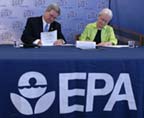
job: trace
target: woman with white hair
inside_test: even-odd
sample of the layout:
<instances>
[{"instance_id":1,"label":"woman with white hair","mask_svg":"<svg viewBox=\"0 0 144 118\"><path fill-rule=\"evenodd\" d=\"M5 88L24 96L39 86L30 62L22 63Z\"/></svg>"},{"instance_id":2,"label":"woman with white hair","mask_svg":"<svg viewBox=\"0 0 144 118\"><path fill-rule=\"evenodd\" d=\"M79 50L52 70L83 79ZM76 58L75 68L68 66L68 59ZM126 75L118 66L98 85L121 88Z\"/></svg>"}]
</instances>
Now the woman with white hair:
<instances>
[{"instance_id":1,"label":"woman with white hair","mask_svg":"<svg viewBox=\"0 0 144 118\"><path fill-rule=\"evenodd\" d=\"M104 46L115 45L117 44L117 40L116 38L112 27L108 25L108 24L112 18L113 15L111 10L107 8L104 8L103 10L99 12L99 14L97 22L91 23L87 25L85 29L81 35L79 39L83 41L95 41L98 46Z\"/></svg>"}]
</instances>

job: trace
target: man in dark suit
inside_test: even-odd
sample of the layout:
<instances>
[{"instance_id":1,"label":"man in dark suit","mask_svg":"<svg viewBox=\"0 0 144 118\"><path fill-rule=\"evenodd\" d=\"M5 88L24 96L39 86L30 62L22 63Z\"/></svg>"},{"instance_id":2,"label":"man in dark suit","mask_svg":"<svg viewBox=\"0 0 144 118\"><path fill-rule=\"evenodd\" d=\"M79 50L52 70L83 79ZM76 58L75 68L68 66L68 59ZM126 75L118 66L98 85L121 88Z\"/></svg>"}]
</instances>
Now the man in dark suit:
<instances>
[{"instance_id":1,"label":"man in dark suit","mask_svg":"<svg viewBox=\"0 0 144 118\"><path fill-rule=\"evenodd\" d=\"M52 31L57 30L57 38L58 38L54 43L54 45L61 45L65 43L66 43L66 42L61 30L61 25L57 22L55 20L60 14L60 9L58 5L56 4L52 4L48 6L43 15L43 16L38 17L34 17L28 18L25 28L21 37L21 39L23 43L28 45L31 44L41 45L41 41L40 34L41 32L45 32L45 31L47 27L47 31Z\"/></svg>"}]
</instances>

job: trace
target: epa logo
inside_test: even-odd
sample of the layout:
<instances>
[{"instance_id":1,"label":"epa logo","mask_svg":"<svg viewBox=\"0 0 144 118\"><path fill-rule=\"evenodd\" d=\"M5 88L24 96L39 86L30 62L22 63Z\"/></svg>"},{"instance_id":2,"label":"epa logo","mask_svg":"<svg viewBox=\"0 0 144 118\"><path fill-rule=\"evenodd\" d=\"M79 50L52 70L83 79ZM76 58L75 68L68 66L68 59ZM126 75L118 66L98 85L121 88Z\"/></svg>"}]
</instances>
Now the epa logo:
<instances>
[{"instance_id":1,"label":"epa logo","mask_svg":"<svg viewBox=\"0 0 144 118\"><path fill-rule=\"evenodd\" d=\"M21 114L28 115L38 114L42 113L46 111L50 108L54 101L55 97L55 91L47 92L46 94L47 87L47 83L46 79L44 75L38 72L30 71L32 72L27 72L23 74L20 78L18 82L18 88L19 94L15 93L10 93L10 98L12 102L15 107ZM29 100L32 99L30 100L37 99L38 99L33 109L32 106ZM46 103L48 104L45 104Z\"/></svg>"}]
</instances>

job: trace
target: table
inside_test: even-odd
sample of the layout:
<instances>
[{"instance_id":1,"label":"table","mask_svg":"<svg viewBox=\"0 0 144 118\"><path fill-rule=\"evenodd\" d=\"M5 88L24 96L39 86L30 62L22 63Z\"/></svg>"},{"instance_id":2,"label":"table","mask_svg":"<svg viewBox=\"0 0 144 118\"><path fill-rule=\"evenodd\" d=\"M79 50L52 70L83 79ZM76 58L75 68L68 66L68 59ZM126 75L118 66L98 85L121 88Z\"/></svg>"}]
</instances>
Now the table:
<instances>
[{"instance_id":1,"label":"table","mask_svg":"<svg viewBox=\"0 0 144 118\"><path fill-rule=\"evenodd\" d=\"M1 78L0 87L0 117L3 118L67 118L143 118L144 116L144 47L134 48L105 48L101 47L97 49L84 50L76 48L73 46L56 46L52 47L30 48L14 48L11 46L0 45L0 80Z\"/></svg>"}]
</instances>

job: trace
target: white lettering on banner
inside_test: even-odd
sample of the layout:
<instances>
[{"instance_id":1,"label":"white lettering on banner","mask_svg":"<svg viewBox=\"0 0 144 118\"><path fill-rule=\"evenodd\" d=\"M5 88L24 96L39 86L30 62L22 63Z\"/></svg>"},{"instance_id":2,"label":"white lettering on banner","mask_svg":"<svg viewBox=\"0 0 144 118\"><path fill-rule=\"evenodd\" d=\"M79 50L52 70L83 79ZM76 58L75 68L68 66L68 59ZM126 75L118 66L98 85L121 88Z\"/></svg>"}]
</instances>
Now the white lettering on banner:
<instances>
[{"instance_id":1,"label":"white lettering on banner","mask_svg":"<svg viewBox=\"0 0 144 118\"><path fill-rule=\"evenodd\" d=\"M116 82L117 83L114 83L114 79L110 74L106 73L92 73L80 72L76 72L74 73L59 73L59 114L66 114L71 113L76 111L79 112L93 112L94 106L95 101L94 100L95 97L110 95L110 96L104 107L103 111L112 111L117 103L123 101L127 101L129 110L137 110L137 108L135 100L131 82L130 75L127 73L120 73L120 74ZM56 98L56 91L54 90L50 91L46 91L48 86L47 85L47 80L45 76L41 73L33 71L23 73L18 82L18 89L19 93L10 92L10 96L11 102L12 102L14 106L18 111L19 112L24 115L29 115L40 114L46 111L51 107L54 102ZM70 88L72 81L77 83L77 81L81 82L83 81L87 83L87 86L84 86L84 88L74 87L75 88ZM74 97L78 97L81 99L86 101L82 104L78 103L74 103L70 105L71 100L76 98ZM105 82L104 86L100 88L96 87L97 83L99 80ZM38 99L34 107L31 106L31 101L34 99ZM125 92L126 93L120 93L122 88L122 86ZM31 99L30 101L28 100Z\"/></svg>"},{"instance_id":2,"label":"white lettering on banner","mask_svg":"<svg viewBox=\"0 0 144 118\"><path fill-rule=\"evenodd\" d=\"M132 110L137 110L136 104L133 93L132 88L131 82L129 74L125 73L121 73L114 88L114 81L111 75L106 73L88 73L88 83L87 87L86 104L86 112L92 112L93 110L94 97L97 96L101 96L108 95L111 91L112 93L105 107L104 106L104 111L111 111L116 103L116 102L123 101L125 101L124 100L128 102L129 109ZM86 73L60 73L59 79L60 81L60 103L60 113L63 114L70 113L76 111L83 112L84 110L84 106L82 105L77 104L70 106L69 105L68 97L81 96L85 96L85 90L76 88L78 89L69 90L68 84L70 80L74 80L79 79L85 80L87 76L86 77ZM96 79L97 80L101 80L105 81L105 85L104 88L98 89L95 88ZM126 93L121 95L119 94L122 87L122 84L124 84L124 88L126 92Z\"/></svg>"},{"instance_id":3,"label":"white lettering on banner","mask_svg":"<svg viewBox=\"0 0 144 118\"><path fill-rule=\"evenodd\" d=\"M69 90L68 83L71 80L77 80L75 79L85 80L86 78L86 73L67 73L65 74L61 74L59 75L59 79L60 89L59 87L60 93L60 113L70 113L75 111L79 111L83 112L84 110L84 106L82 105L74 104L76 105L68 106L68 98L72 96L85 96L85 90L83 89L77 89Z\"/></svg>"},{"instance_id":4,"label":"white lettering on banner","mask_svg":"<svg viewBox=\"0 0 144 118\"><path fill-rule=\"evenodd\" d=\"M115 103L119 101L126 100L128 103L129 109L133 110L137 110L136 104L133 93L132 88L132 87L129 74L122 73L122 75L121 73L118 79L114 89L104 109L106 111L111 111ZM124 84L125 91L126 93L121 95L119 94L123 84Z\"/></svg>"},{"instance_id":5,"label":"white lettering on banner","mask_svg":"<svg viewBox=\"0 0 144 118\"><path fill-rule=\"evenodd\" d=\"M87 90L86 109L87 112L93 111L93 108L94 96L103 96L108 94L112 91L114 84L114 82L112 76L106 73L89 73L88 76L88 83ZM95 89L95 86L96 80L104 80L105 82L105 87L100 89Z\"/></svg>"}]
</instances>

